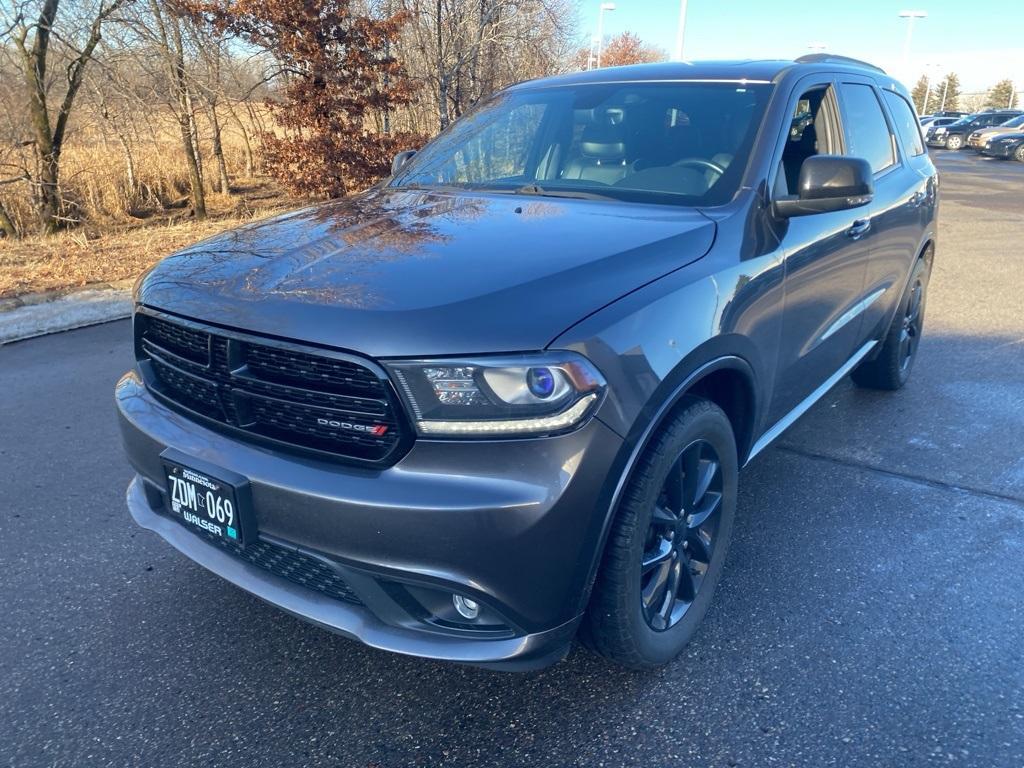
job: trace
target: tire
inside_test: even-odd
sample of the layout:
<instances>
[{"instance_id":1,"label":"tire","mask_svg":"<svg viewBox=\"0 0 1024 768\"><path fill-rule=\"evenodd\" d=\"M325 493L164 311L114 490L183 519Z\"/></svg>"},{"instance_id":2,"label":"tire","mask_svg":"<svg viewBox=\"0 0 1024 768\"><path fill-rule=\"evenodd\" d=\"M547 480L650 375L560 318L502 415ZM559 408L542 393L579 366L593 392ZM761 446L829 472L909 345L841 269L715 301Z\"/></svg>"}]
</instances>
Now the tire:
<instances>
[{"instance_id":1,"label":"tire","mask_svg":"<svg viewBox=\"0 0 1024 768\"><path fill-rule=\"evenodd\" d=\"M946 143L946 148L950 150L959 150L963 145L964 141L962 137L958 135L952 135L947 138Z\"/></svg>"},{"instance_id":2,"label":"tire","mask_svg":"<svg viewBox=\"0 0 1024 768\"><path fill-rule=\"evenodd\" d=\"M894 391L903 387L909 378L918 350L923 328L929 270L928 262L919 258L911 274L910 280L888 330L882 341L882 346L877 356L860 364L850 375L859 387Z\"/></svg>"},{"instance_id":3,"label":"tire","mask_svg":"<svg viewBox=\"0 0 1024 768\"><path fill-rule=\"evenodd\" d=\"M1016 149L1013 156L1016 160L1020 162L1024 162L1024 144L1020 144Z\"/></svg>"},{"instance_id":4,"label":"tire","mask_svg":"<svg viewBox=\"0 0 1024 768\"><path fill-rule=\"evenodd\" d=\"M709 606L723 567L735 516L738 463L735 440L729 420L722 410L705 399L684 398L656 433L639 460L622 497L610 534L581 631L581 641L599 654L627 668L646 669L663 665L676 657L694 635Z\"/></svg>"}]
</instances>

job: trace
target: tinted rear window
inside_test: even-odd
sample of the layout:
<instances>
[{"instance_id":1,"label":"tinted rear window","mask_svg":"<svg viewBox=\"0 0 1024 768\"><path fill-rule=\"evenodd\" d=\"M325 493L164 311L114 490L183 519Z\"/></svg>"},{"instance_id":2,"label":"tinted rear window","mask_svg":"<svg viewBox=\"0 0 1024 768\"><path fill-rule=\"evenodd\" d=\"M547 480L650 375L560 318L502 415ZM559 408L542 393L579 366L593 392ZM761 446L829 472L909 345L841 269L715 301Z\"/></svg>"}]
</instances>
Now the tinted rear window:
<instances>
[{"instance_id":1,"label":"tinted rear window","mask_svg":"<svg viewBox=\"0 0 1024 768\"><path fill-rule=\"evenodd\" d=\"M895 159L891 135L879 102L871 86L853 83L844 83L840 85L844 109L844 127L847 140L847 150L850 155L867 159L876 173L895 164Z\"/></svg>"},{"instance_id":2,"label":"tinted rear window","mask_svg":"<svg viewBox=\"0 0 1024 768\"><path fill-rule=\"evenodd\" d=\"M897 94L889 91L884 91L884 97L894 120L896 130L905 149L910 155L915 156L924 154L924 147L920 132L920 127L911 107L904 98Z\"/></svg>"}]
</instances>

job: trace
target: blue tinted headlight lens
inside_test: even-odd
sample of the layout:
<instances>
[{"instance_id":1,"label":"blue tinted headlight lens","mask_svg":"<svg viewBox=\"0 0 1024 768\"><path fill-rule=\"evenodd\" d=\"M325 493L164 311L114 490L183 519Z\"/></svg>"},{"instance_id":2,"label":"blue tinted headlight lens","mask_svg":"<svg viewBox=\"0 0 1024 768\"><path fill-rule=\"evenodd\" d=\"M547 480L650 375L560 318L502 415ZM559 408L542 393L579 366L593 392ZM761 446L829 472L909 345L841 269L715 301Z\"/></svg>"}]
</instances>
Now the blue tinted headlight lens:
<instances>
[{"instance_id":1,"label":"blue tinted headlight lens","mask_svg":"<svg viewBox=\"0 0 1024 768\"><path fill-rule=\"evenodd\" d=\"M576 353L565 350L502 356L483 356L460 359L391 361L387 364L421 435L473 437L556 434L568 431L584 423L599 405L606 387L604 378L587 359Z\"/></svg>"},{"instance_id":2,"label":"blue tinted headlight lens","mask_svg":"<svg viewBox=\"0 0 1024 768\"><path fill-rule=\"evenodd\" d=\"M538 368L530 368L527 374L527 384L530 392L535 396L539 398L547 398L551 396L555 388L555 379L551 369L544 367Z\"/></svg>"}]
</instances>

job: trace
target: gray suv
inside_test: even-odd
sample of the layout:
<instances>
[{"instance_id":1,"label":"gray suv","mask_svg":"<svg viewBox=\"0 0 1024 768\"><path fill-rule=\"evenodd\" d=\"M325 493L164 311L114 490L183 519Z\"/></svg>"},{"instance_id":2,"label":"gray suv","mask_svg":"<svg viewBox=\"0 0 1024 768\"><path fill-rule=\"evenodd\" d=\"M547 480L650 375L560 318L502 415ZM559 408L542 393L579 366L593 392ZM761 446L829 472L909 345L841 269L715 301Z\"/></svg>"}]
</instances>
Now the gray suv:
<instances>
[{"instance_id":1,"label":"gray suv","mask_svg":"<svg viewBox=\"0 0 1024 768\"><path fill-rule=\"evenodd\" d=\"M127 454L137 473L127 492L132 518L207 569L287 612L366 644L401 653L507 669L534 669L562 658L574 637L623 666L650 667L672 660L695 633L721 576L736 509L738 472L848 372L862 386L894 390L906 383L918 348L935 242L938 181L905 88L876 68L847 58L816 55L793 61L675 63L597 70L520 84L495 95L419 151L396 156L392 177L359 196L318 205L216 236L164 260L141 278L135 292L134 334L137 366L117 383L116 396Z\"/></svg>"}]
</instances>

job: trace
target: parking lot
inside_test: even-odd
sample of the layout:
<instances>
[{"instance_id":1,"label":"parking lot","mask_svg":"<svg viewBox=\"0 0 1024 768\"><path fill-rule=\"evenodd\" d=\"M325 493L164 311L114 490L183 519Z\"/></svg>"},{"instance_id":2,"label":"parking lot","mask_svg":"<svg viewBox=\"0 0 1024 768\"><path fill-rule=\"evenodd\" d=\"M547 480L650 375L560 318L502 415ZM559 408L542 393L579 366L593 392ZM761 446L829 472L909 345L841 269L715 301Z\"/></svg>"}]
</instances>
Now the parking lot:
<instances>
[{"instance_id":1,"label":"parking lot","mask_svg":"<svg viewBox=\"0 0 1024 768\"><path fill-rule=\"evenodd\" d=\"M579 649L550 670L524 675L503 674L374 652L286 616L211 575L129 520L122 497L131 474L121 452L112 403L112 384L131 364L129 325L123 321L0 347L0 601L0 764L15 766L325 766L391 768L410 766L980 766L998 768L1024 765L1024 221L1024 164L983 160L972 153L935 152L942 176L942 224L920 356L909 386L897 395L863 391L843 382L743 473L735 537L717 600L696 639L676 662L653 674L622 671Z\"/></svg>"}]
</instances>

